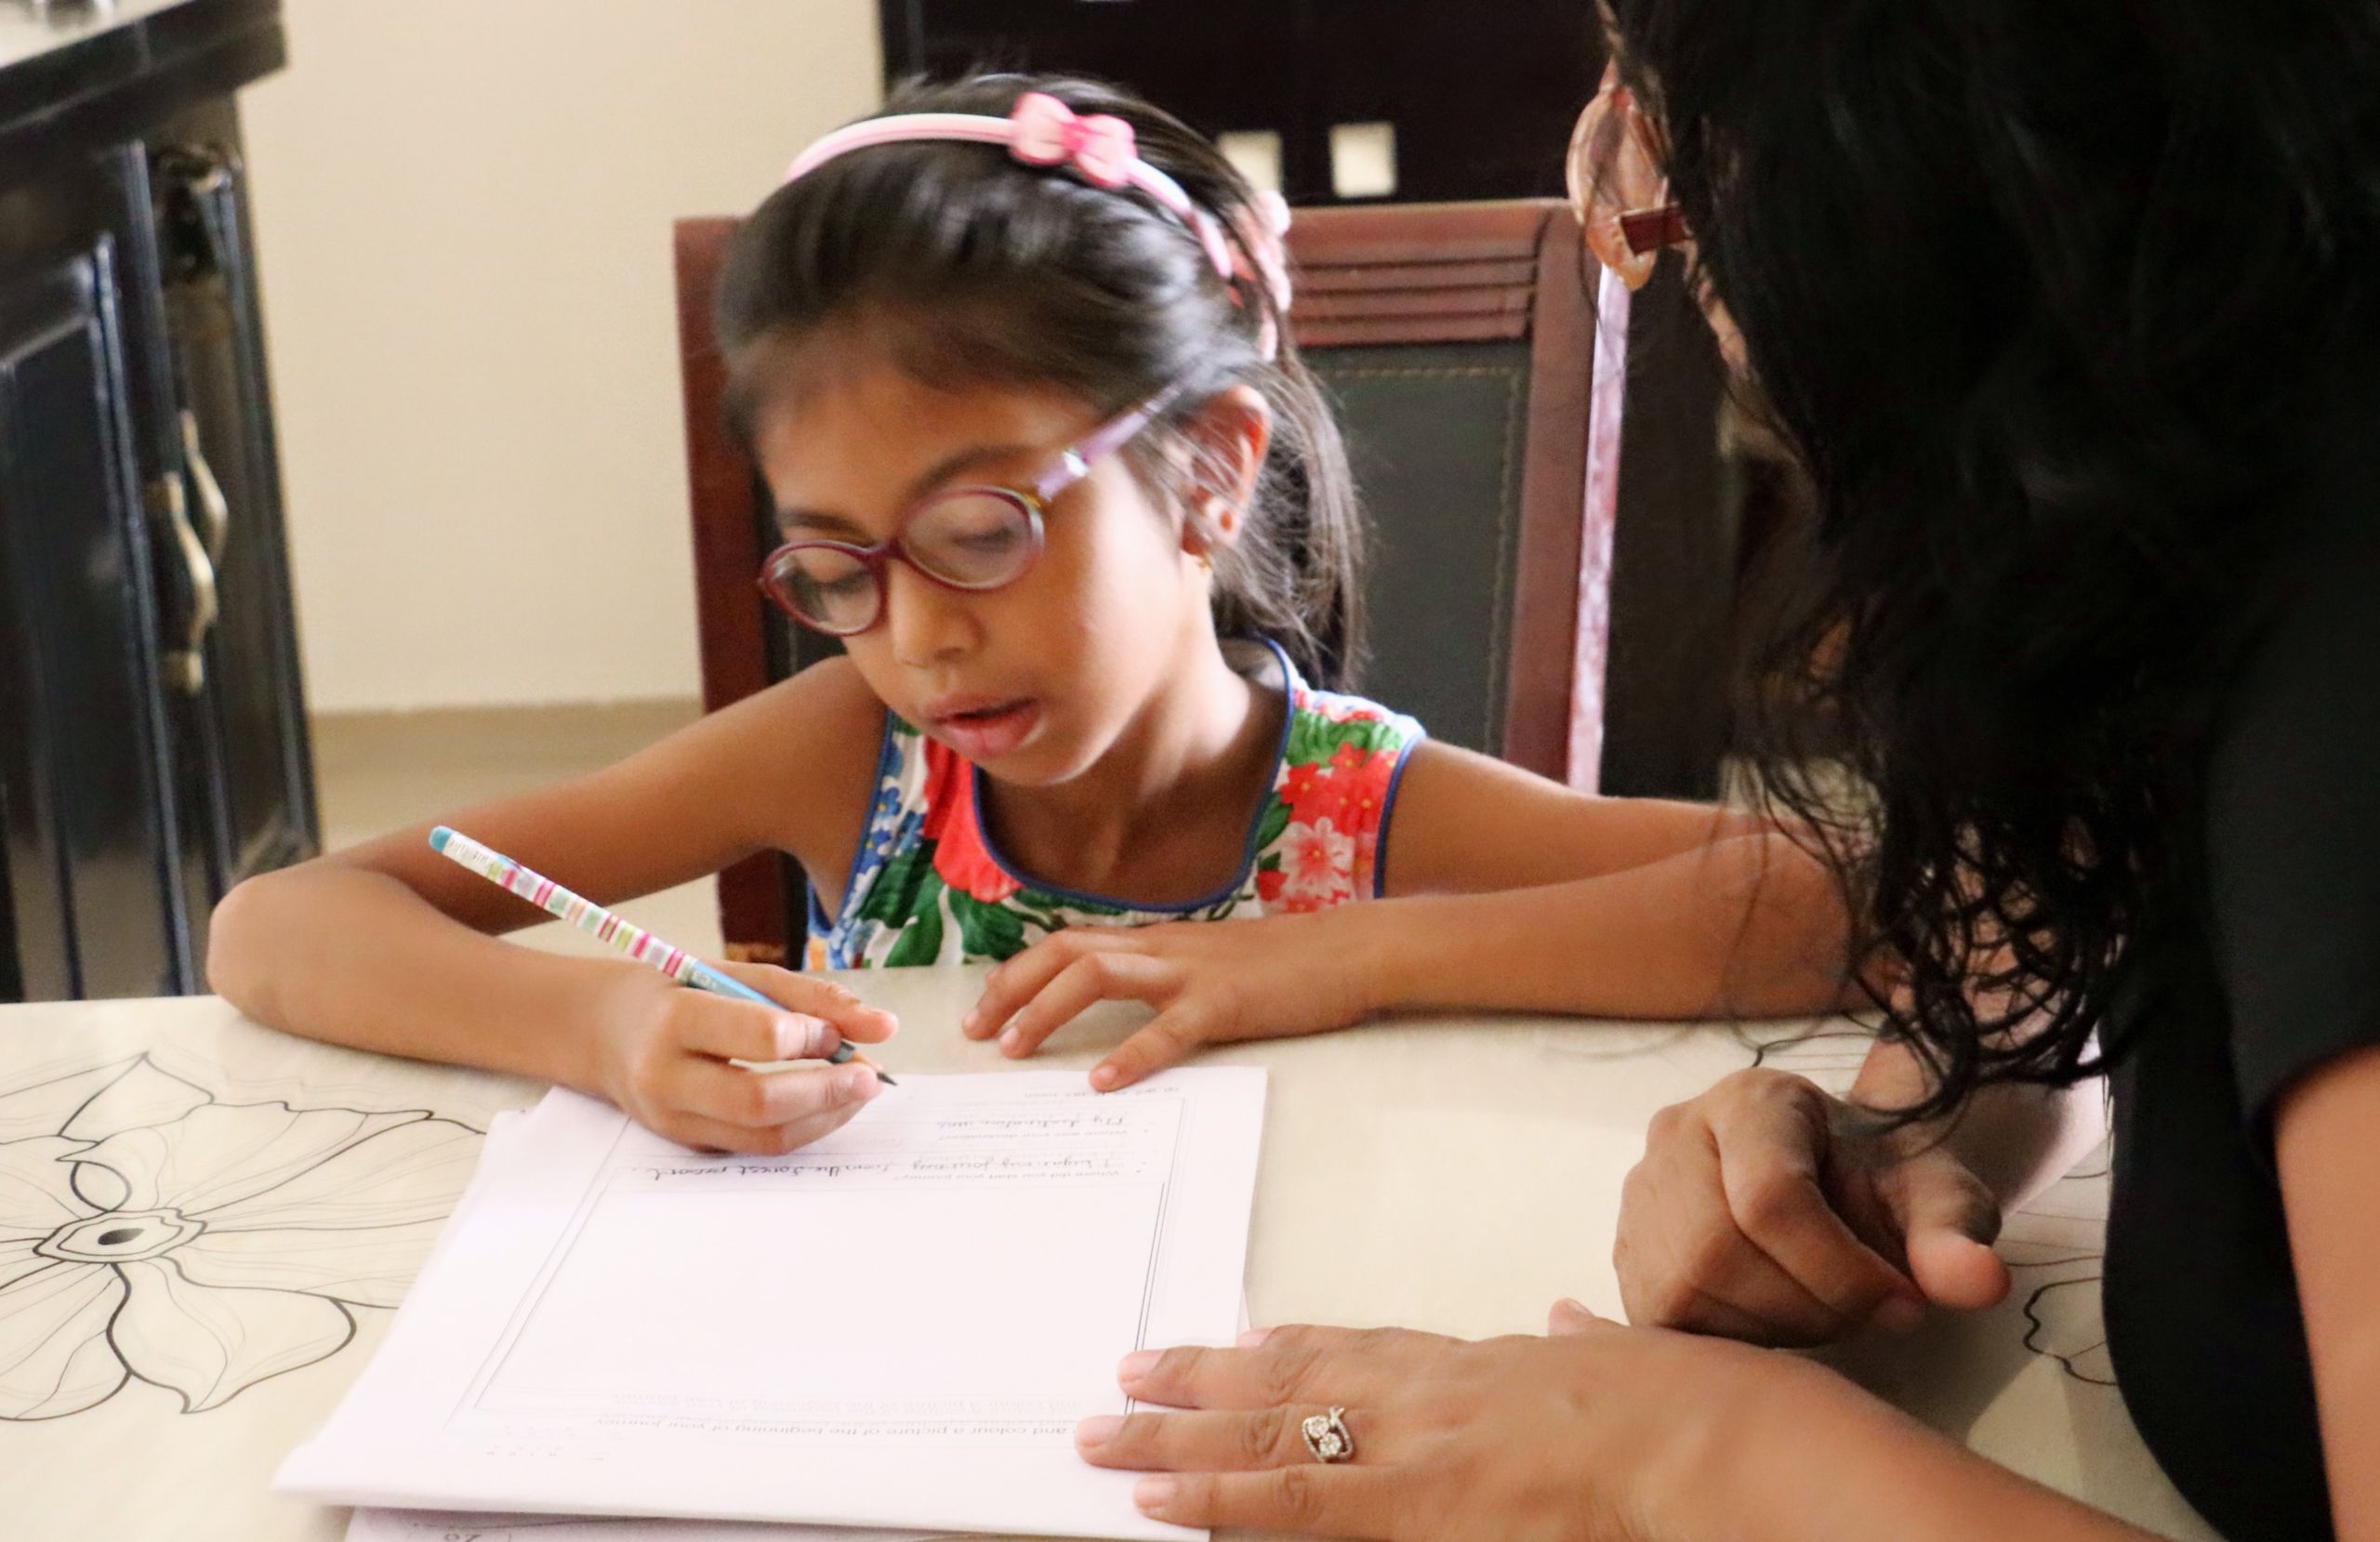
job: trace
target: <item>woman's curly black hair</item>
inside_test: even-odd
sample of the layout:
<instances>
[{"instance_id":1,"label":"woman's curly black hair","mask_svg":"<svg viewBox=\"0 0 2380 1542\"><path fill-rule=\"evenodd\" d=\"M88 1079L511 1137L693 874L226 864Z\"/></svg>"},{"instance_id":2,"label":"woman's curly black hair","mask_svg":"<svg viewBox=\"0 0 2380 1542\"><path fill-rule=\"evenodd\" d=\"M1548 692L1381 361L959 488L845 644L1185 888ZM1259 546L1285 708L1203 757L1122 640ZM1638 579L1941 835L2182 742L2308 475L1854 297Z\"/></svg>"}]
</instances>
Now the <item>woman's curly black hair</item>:
<instances>
[{"instance_id":1,"label":"woman's curly black hair","mask_svg":"<svg viewBox=\"0 0 2380 1542\"><path fill-rule=\"evenodd\" d=\"M1776 799L1809 823L1850 894L1865 978L1891 977L1884 1032L1912 1046L1933 1074L1916 1118L1949 1112L1986 1081L2071 1082L2102 1068L2149 1008L2172 949L2192 945L2202 764L2224 683L2258 623L2264 574L2293 538L2291 482L2343 381L2371 378L2380 354L2380 7L2366 0L2139 0L2104 5L2012 0L1611 0L1622 72L1654 122L1703 276L1737 323L1764 409L1809 474L1818 517L1752 670L1754 752ZM1847 744L1858 813L1813 781L1796 724L1819 713Z\"/></svg>"}]
</instances>

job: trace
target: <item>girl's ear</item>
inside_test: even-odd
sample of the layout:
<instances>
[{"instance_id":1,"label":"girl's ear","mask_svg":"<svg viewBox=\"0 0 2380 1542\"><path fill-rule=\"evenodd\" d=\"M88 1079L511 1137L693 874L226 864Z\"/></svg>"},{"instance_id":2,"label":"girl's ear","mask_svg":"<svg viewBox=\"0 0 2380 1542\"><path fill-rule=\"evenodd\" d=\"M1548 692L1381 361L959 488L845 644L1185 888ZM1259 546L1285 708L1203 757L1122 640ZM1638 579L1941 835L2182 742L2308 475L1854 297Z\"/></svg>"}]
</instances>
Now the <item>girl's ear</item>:
<instances>
[{"instance_id":1,"label":"girl's ear","mask_svg":"<svg viewBox=\"0 0 2380 1542\"><path fill-rule=\"evenodd\" d=\"M1274 417L1264 396L1251 386L1239 383L1210 398L1185 428L1191 446L1191 480L1182 539L1183 550L1197 557L1235 542L1244 525L1259 482L1270 443Z\"/></svg>"}]
</instances>

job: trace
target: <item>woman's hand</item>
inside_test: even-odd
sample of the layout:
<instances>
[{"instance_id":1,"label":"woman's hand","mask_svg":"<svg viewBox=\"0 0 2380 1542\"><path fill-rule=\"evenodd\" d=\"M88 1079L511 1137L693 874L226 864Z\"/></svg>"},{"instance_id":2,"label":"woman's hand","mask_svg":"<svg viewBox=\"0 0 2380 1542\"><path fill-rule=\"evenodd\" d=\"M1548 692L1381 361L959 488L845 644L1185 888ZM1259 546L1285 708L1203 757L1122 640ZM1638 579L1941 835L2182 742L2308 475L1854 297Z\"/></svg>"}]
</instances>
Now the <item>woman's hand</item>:
<instances>
[{"instance_id":1,"label":"woman's hand","mask_svg":"<svg viewBox=\"0 0 2380 1542\"><path fill-rule=\"evenodd\" d=\"M1819 1367L1731 1343L1612 1325L1567 1301L1554 1311L1554 1336L1470 1342L1409 1331L1289 1327L1250 1337L1240 1349L1146 1351L1124 1361L1118 1381L1133 1398L1180 1410L1089 1418L1077 1428L1078 1449L1095 1466L1157 1471L1136 1487L1135 1503L1151 1517L1191 1526L1230 1526L1366 1538L1494 1542L1645 1542L1687 1535L1698 1518L1678 1513L1682 1496L1707 1493L1752 1419L1765 1417L1780 1390L1809 1430L1830 1398L1858 1395ZM1340 1406L1355 1448L1352 1460L1321 1465L1303 1443L1302 1420Z\"/></svg>"},{"instance_id":2,"label":"woman's hand","mask_svg":"<svg viewBox=\"0 0 2380 1542\"><path fill-rule=\"evenodd\" d=\"M1835 1340L1872 1322L1887 1328L1913 1327L1931 1303L1972 1311L1998 1302L2009 1287L2007 1271L1990 1248L2001 1216L1992 1192L1926 1129L1873 1132L1874 1114L1834 1099L1804 1078L1763 1068L1729 1075L1692 1100L1661 1110L1648 1127L1646 1153L1625 1181L1614 1258L1630 1321L1781 1346Z\"/></svg>"},{"instance_id":3,"label":"woman's hand","mask_svg":"<svg viewBox=\"0 0 2380 1542\"><path fill-rule=\"evenodd\" d=\"M1378 1008L1357 941L1362 905L1325 912L1231 921L1170 923L1139 928L1084 928L1061 930L1043 939L992 970L984 995L960 1024L969 1038L992 1038L1011 1058L1030 1055L1054 1032L1098 1001L1138 1000L1157 1008L1157 1016L1093 1067L1090 1081L1100 1091L1123 1087L1181 1060L1201 1045L1311 1034L1351 1025Z\"/></svg>"},{"instance_id":4,"label":"woman's hand","mask_svg":"<svg viewBox=\"0 0 2380 1542\"><path fill-rule=\"evenodd\" d=\"M866 1066L824 1062L843 1040L879 1043L894 1033L896 1021L839 984L769 967L721 963L713 966L786 1006L782 1012L728 996L688 988L641 965L622 969L599 1020L595 1088L643 1127L668 1139L698 1148L758 1154L782 1154L816 1140L844 1124L880 1089L879 1079ZM796 1061L811 1063L760 1071L732 1061L767 1064Z\"/></svg>"}]
</instances>

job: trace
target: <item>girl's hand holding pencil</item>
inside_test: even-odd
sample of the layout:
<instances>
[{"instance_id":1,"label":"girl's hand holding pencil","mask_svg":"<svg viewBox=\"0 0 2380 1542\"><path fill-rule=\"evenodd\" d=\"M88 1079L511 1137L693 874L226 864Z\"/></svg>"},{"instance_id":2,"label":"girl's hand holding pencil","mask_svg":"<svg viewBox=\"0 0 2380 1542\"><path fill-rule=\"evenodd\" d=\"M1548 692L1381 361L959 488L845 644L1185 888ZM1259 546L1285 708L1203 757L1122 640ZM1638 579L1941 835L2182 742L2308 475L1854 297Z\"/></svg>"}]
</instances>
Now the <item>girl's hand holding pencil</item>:
<instances>
[{"instance_id":1,"label":"girl's hand holding pencil","mask_svg":"<svg viewBox=\"0 0 2380 1542\"><path fill-rule=\"evenodd\" d=\"M716 966L785 1006L774 1012L740 999L681 987L649 969L624 969L600 1017L599 1091L644 1127L688 1146L756 1154L782 1154L815 1140L845 1123L883 1088L879 1072L863 1063L834 1064L829 1057L850 1038L875 1043L892 1035L892 1019L829 982L769 967L721 964Z\"/></svg>"},{"instance_id":2,"label":"girl's hand holding pencil","mask_svg":"<svg viewBox=\"0 0 2380 1542\"><path fill-rule=\"evenodd\" d=\"M599 1017L598 1090L646 1128L692 1147L780 1155L821 1138L847 1121L892 1080L852 1047L891 1038L897 1022L840 985L780 969L700 960L541 875L443 825L430 837L433 850L499 887L605 942L644 968L623 969Z\"/></svg>"}]
</instances>

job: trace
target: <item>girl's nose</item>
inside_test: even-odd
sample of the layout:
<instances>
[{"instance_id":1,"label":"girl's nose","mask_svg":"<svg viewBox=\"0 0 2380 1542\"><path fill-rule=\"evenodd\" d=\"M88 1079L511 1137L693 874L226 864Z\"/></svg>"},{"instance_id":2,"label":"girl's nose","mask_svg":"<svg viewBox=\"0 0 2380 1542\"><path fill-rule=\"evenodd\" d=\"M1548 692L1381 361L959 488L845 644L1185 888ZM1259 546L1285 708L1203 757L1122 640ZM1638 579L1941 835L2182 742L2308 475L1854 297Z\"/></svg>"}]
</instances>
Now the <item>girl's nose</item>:
<instances>
[{"instance_id":1,"label":"girl's nose","mask_svg":"<svg viewBox=\"0 0 2380 1542\"><path fill-rule=\"evenodd\" d=\"M974 645L977 626L969 605L971 597L928 581L906 562L895 560L885 565L884 626L896 661L908 665L926 665L963 654Z\"/></svg>"}]
</instances>

